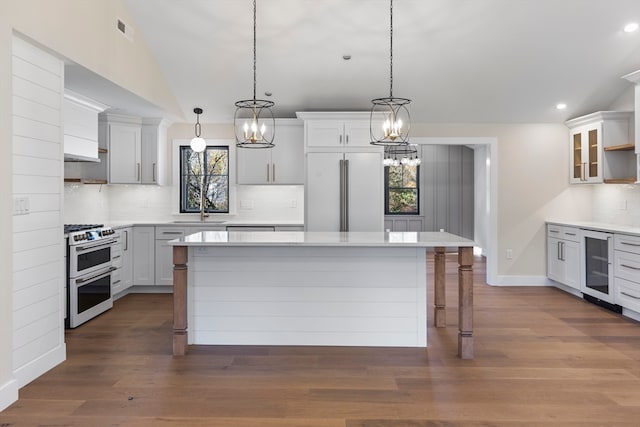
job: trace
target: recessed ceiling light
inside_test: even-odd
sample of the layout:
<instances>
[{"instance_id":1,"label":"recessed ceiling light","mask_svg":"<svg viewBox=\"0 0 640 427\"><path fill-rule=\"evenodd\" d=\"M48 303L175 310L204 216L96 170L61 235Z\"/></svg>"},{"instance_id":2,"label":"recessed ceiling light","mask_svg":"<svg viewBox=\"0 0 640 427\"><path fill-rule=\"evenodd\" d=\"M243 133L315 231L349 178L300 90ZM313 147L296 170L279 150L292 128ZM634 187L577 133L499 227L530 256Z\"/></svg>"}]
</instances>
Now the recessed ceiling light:
<instances>
[{"instance_id":1,"label":"recessed ceiling light","mask_svg":"<svg viewBox=\"0 0 640 427\"><path fill-rule=\"evenodd\" d=\"M561 110L563 110L567 108L567 105L564 103L559 103L556 105L556 109Z\"/></svg>"},{"instance_id":2,"label":"recessed ceiling light","mask_svg":"<svg viewBox=\"0 0 640 427\"><path fill-rule=\"evenodd\" d=\"M343 60L347 61L351 59L351 55L347 54L346 54L342 56Z\"/></svg>"},{"instance_id":3,"label":"recessed ceiling light","mask_svg":"<svg viewBox=\"0 0 640 427\"><path fill-rule=\"evenodd\" d=\"M266 95L264 96L270 97L272 96L272 92L268 91L267 90L264 94Z\"/></svg>"},{"instance_id":4,"label":"recessed ceiling light","mask_svg":"<svg viewBox=\"0 0 640 427\"><path fill-rule=\"evenodd\" d=\"M624 28L624 31L628 33L634 32L639 29L639 24L635 22L627 24Z\"/></svg>"}]
</instances>

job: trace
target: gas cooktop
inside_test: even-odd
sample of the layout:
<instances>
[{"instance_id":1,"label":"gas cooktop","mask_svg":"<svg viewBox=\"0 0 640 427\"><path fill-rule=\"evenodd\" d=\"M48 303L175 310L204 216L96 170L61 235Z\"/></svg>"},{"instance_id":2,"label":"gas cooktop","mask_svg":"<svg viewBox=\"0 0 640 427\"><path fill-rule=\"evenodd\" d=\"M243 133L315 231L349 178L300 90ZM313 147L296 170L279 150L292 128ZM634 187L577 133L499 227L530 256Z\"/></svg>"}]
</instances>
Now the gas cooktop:
<instances>
[{"instance_id":1,"label":"gas cooktop","mask_svg":"<svg viewBox=\"0 0 640 427\"><path fill-rule=\"evenodd\" d=\"M68 233L80 231L93 229L100 228L104 226L104 224L64 224L64 233L66 234Z\"/></svg>"}]
</instances>

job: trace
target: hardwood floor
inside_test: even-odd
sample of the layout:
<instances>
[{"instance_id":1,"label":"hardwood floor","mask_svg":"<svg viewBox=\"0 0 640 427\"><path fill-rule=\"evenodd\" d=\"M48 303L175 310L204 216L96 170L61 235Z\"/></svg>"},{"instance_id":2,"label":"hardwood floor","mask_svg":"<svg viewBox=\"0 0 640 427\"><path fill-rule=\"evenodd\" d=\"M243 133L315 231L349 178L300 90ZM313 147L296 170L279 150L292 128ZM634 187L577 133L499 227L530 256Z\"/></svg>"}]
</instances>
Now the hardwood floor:
<instances>
[{"instance_id":1,"label":"hardwood floor","mask_svg":"<svg viewBox=\"0 0 640 427\"><path fill-rule=\"evenodd\" d=\"M398 348L279 347L193 346L186 357L171 357L171 295L132 294L116 302L114 309L66 334L68 360L20 390L20 400L0 414L0 427L29 426L99 426L342 427L527 426L640 426L640 324L605 310L553 288L493 287L484 284L484 263L475 260L475 360L457 359L457 275L454 258L448 258L447 329L432 328L433 314L429 307L428 349Z\"/></svg>"}]
</instances>

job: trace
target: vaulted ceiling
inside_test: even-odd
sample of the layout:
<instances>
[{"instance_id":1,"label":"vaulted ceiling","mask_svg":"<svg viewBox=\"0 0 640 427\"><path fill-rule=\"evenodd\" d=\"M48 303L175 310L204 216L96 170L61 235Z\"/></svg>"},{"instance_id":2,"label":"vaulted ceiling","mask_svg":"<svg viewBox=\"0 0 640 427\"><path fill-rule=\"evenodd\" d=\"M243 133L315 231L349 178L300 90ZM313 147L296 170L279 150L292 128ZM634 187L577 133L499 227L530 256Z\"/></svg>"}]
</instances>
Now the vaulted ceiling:
<instances>
[{"instance_id":1,"label":"vaulted ceiling","mask_svg":"<svg viewBox=\"0 0 640 427\"><path fill-rule=\"evenodd\" d=\"M625 33L622 28L629 22L640 22L640 0L394 0L394 95L412 99L412 122L482 122L509 123L558 122L607 107L630 87L621 76L640 69L640 31ZM271 92L276 117L293 117L296 111L325 110L369 110L371 99L389 94L389 0L257 0L257 98L267 98L265 92ZM125 0L134 18L135 36L145 38L187 118L192 117L195 106L204 108L203 122L231 122L237 100L251 98L253 89L252 0ZM562 101L569 107L559 112L555 106Z\"/></svg>"}]
</instances>

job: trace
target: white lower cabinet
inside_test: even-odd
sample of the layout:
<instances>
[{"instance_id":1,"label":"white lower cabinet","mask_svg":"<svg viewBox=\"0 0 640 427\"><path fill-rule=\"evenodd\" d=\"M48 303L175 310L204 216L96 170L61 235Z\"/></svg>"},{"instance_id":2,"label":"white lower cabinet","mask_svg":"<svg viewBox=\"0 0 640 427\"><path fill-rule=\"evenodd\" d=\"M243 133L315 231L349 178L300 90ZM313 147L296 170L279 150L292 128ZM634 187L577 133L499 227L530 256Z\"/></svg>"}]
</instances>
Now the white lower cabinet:
<instances>
[{"instance_id":1,"label":"white lower cabinet","mask_svg":"<svg viewBox=\"0 0 640 427\"><path fill-rule=\"evenodd\" d=\"M549 224L547 227L547 276L554 281L578 290L580 289L580 254L579 231L577 228L553 225Z\"/></svg>"},{"instance_id":2,"label":"white lower cabinet","mask_svg":"<svg viewBox=\"0 0 640 427\"><path fill-rule=\"evenodd\" d=\"M640 313L640 236L614 234L614 269L615 303L623 307L634 311Z\"/></svg>"},{"instance_id":3,"label":"white lower cabinet","mask_svg":"<svg viewBox=\"0 0 640 427\"><path fill-rule=\"evenodd\" d=\"M185 235L185 229L180 227L156 227L155 234L155 284L159 286L173 286L173 247L167 244L171 240L180 238Z\"/></svg>"},{"instance_id":4,"label":"white lower cabinet","mask_svg":"<svg viewBox=\"0 0 640 427\"><path fill-rule=\"evenodd\" d=\"M133 285L133 227L127 227L120 230L121 236L122 256L121 277L120 276L122 292L123 291L129 288Z\"/></svg>"},{"instance_id":5,"label":"white lower cabinet","mask_svg":"<svg viewBox=\"0 0 640 427\"><path fill-rule=\"evenodd\" d=\"M155 285L155 226L135 226L133 229L133 286L151 286Z\"/></svg>"}]
</instances>

